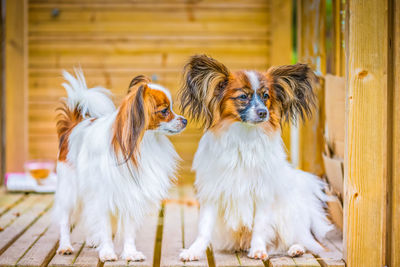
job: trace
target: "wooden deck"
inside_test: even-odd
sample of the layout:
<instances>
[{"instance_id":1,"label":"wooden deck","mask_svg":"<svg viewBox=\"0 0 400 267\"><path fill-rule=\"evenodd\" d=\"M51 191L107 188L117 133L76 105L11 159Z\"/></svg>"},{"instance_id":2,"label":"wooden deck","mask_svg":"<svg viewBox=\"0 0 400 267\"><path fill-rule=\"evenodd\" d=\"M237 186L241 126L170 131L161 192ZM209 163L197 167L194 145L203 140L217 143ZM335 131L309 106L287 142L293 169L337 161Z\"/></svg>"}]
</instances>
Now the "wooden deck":
<instances>
[{"instance_id":1,"label":"wooden deck","mask_svg":"<svg viewBox=\"0 0 400 267\"><path fill-rule=\"evenodd\" d=\"M78 229L73 229L71 238L75 250L73 254L68 256L61 256L55 254L58 244L58 229L51 222L51 208L53 200L53 195L29 194L10 194L0 193L0 266L135 266L228 266L278 266L282 267L295 266L327 266L334 267L345 266L342 256L341 240L339 233L332 233L329 239L330 243L326 244L329 250L320 255L307 254L298 258L292 258L281 255L274 255L266 262L250 259L243 253L232 254L209 250L201 261L183 263L179 261L178 256L181 249L189 246L195 238L197 229L198 209L192 190L185 188L176 188L169 199L164 202L160 211L153 213L147 218L143 228L139 231L137 239L137 247L146 255L147 260L143 262L132 262L120 261L103 263L98 260L95 249L87 247L82 239Z\"/></svg>"}]
</instances>

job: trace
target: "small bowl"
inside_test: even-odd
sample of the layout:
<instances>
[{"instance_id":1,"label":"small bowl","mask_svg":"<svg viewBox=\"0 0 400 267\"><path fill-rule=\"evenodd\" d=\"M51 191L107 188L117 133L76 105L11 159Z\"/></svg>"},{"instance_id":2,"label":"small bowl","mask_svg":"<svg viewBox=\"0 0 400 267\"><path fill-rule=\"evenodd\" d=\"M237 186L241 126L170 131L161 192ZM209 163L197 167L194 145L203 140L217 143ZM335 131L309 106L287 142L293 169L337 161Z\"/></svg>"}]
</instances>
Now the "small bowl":
<instances>
[{"instance_id":1,"label":"small bowl","mask_svg":"<svg viewBox=\"0 0 400 267\"><path fill-rule=\"evenodd\" d=\"M38 184L42 184L42 180L47 179L54 170L56 164L52 161L42 160L33 160L25 163L24 167L27 174L28 175L36 180Z\"/></svg>"}]
</instances>

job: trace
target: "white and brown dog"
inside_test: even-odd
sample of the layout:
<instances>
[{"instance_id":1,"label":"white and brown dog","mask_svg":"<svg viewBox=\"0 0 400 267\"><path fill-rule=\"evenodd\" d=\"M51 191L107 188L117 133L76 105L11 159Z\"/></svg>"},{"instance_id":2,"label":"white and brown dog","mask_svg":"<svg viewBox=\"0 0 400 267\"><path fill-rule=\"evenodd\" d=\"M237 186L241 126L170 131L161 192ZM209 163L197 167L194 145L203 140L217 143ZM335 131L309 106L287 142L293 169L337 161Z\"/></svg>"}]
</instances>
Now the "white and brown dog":
<instances>
[{"instance_id":1,"label":"white and brown dog","mask_svg":"<svg viewBox=\"0 0 400 267\"><path fill-rule=\"evenodd\" d=\"M112 235L112 220L117 222L116 236L121 238L123 242L122 258L126 260L138 261L146 259L144 255L135 248L135 233L140 226L144 217L151 207L157 206L167 194L176 169L178 156L172 144L165 135L179 133L185 128L187 120L173 112L170 92L162 86L153 83L143 75L132 79L129 90L120 107L116 109L109 96L109 91L100 87L88 89L82 72L78 70L75 77L64 71L64 77L70 83L63 83L68 95L61 109L57 124L59 143L59 152L57 166L58 184L55 198L54 217L60 226L60 240L58 254L70 254L73 250L70 241L70 226L72 218L77 218L84 226L87 242L98 247L100 261L116 260Z\"/></svg>"},{"instance_id":2,"label":"white and brown dog","mask_svg":"<svg viewBox=\"0 0 400 267\"><path fill-rule=\"evenodd\" d=\"M184 85L180 93L182 109L193 118L202 122L206 131L199 144L192 167L196 172L196 181L197 197L200 203L200 213L197 239L189 248L182 251L179 258L184 261L197 260L205 251L215 235L216 248L231 250L247 250L249 258L266 259L269 253L286 251L291 256L301 255L307 250L318 252L324 248L315 240L321 241L332 226L326 216L324 208L327 197L323 191L324 183L317 177L305 172L295 169L288 163L281 135L281 120L295 121L298 116L303 118L311 114L315 104L316 99L313 87L316 77L311 69L305 64L288 65L270 68L266 73L254 71L245 71L231 72L224 65L212 58L204 55L195 55L185 67Z\"/></svg>"}]
</instances>

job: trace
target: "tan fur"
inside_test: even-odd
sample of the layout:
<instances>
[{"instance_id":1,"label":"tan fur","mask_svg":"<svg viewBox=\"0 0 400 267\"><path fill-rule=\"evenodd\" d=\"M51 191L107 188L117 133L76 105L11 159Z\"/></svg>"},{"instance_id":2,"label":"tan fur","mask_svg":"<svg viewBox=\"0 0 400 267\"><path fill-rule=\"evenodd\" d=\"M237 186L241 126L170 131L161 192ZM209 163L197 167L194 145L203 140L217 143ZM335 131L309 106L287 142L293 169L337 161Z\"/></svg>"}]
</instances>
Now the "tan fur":
<instances>
[{"instance_id":1,"label":"tan fur","mask_svg":"<svg viewBox=\"0 0 400 267\"><path fill-rule=\"evenodd\" d=\"M62 102L61 107L57 108L57 110L59 113L57 116L57 125L56 125L59 142L59 148L58 161L66 161L67 156L69 151L68 145L69 141L69 137L73 129L78 123L82 121L83 117L77 108L71 111L67 106L66 102Z\"/></svg>"},{"instance_id":2,"label":"tan fur","mask_svg":"<svg viewBox=\"0 0 400 267\"><path fill-rule=\"evenodd\" d=\"M152 81L150 79L141 75L134 78L130 84L130 88L127 95L123 100L118 112L114 126L114 130L113 134L112 143L116 155L123 157L121 161L125 162L131 160L134 165L137 166L137 156L140 143L146 130L156 129L161 123L171 121L175 116L169 109L171 104L167 96L161 91L152 89L146 85ZM167 107L169 112L165 115L160 112Z\"/></svg>"}]
</instances>

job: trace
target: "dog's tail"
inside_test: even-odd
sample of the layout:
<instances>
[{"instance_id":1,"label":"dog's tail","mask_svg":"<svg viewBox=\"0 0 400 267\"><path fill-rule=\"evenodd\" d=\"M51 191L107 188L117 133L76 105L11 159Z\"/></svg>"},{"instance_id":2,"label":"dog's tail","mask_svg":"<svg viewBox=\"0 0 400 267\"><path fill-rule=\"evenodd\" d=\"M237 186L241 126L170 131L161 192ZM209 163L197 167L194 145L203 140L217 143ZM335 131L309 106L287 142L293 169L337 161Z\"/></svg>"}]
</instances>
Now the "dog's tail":
<instances>
[{"instance_id":1,"label":"dog's tail","mask_svg":"<svg viewBox=\"0 0 400 267\"><path fill-rule=\"evenodd\" d=\"M62 100L62 105L57 109L59 113L57 117L57 131L61 146L67 133L81 121L87 118L98 118L111 113L115 111L115 106L110 97L111 94L109 90L101 87L96 87L89 89L88 88L81 68L75 68L75 77L66 71L63 71L63 75L66 81L62 85L66 90L68 97Z\"/></svg>"},{"instance_id":2,"label":"dog's tail","mask_svg":"<svg viewBox=\"0 0 400 267\"><path fill-rule=\"evenodd\" d=\"M66 102L69 110L77 109L84 118L89 117L93 118L97 118L113 112L116 109L110 97L111 94L110 91L102 87L96 87L88 89L82 70L79 68L75 70L75 77L66 71L63 71L63 76L67 82L62 84L66 90L68 95Z\"/></svg>"}]
</instances>

